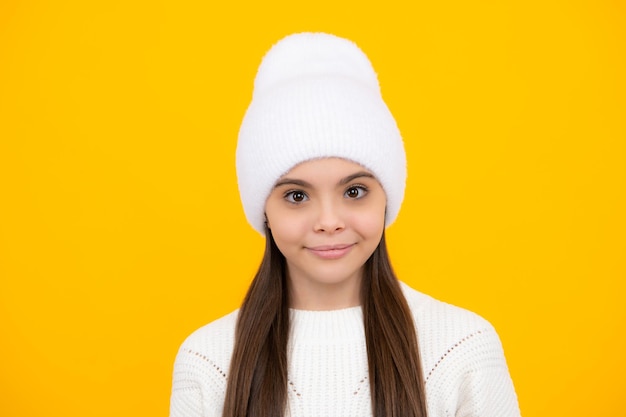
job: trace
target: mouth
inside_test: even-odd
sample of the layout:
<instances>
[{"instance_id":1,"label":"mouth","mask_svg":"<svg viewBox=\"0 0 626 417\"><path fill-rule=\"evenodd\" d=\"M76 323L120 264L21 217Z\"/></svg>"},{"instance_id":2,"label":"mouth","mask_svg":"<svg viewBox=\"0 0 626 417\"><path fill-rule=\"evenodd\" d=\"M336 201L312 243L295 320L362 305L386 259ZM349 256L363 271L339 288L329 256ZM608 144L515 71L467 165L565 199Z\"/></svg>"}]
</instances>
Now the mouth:
<instances>
[{"instance_id":1,"label":"mouth","mask_svg":"<svg viewBox=\"0 0 626 417\"><path fill-rule=\"evenodd\" d=\"M336 245L326 245L311 247L306 247L307 250L318 257L324 259L337 259L341 258L349 253L356 244L338 244Z\"/></svg>"}]
</instances>

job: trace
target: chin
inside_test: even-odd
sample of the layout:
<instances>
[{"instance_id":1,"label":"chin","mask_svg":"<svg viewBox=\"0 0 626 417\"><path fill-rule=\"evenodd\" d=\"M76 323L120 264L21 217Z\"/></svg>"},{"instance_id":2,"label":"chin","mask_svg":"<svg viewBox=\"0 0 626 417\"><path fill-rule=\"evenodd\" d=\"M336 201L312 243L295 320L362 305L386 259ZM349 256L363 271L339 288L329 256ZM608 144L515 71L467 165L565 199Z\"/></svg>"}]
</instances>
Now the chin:
<instances>
[{"instance_id":1,"label":"chin","mask_svg":"<svg viewBox=\"0 0 626 417\"><path fill-rule=\"evenodd\" d=\"M329 268L324 268L314 272L309 277L310 281L325 285L341 285L356 280L360 280L362 273L362 269L343 271L331 267Z\"/></svg>"}]
</instances>

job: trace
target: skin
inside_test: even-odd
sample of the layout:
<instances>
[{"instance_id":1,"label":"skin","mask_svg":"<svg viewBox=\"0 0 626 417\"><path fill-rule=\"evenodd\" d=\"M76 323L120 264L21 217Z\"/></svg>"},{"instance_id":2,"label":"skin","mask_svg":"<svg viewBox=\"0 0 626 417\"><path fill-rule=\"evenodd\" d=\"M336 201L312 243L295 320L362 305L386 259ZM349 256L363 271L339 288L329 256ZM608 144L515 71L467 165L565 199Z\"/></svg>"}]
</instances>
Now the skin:
<instances>
[{"instance_id":1,"label":"skin","mask_svg":"<svg viewBox=\"0 0 626 417\"><path fill-rule=\"evenodd\" d=\"M356 163L338 158L323 158L300 163L278 180L266 202L265 211L269 227L279 249L286 258L291 308L307 310L331 310L356 306L360 304L359 294L364 264L380 242L384 230L386 197L381 185L371 172Z\"/></svg>"}]
</instances>

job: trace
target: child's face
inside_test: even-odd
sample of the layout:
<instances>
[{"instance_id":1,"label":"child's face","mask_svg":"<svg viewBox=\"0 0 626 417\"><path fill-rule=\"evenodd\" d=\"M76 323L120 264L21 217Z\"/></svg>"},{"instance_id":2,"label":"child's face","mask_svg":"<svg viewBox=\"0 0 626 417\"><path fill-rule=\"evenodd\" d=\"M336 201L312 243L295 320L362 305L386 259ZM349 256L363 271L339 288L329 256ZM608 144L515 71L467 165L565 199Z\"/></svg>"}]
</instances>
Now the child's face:
<instances>
[{"instance_id":1,"label":"child's face","mask_svg":"<svg viewBox=\"0 0 626 417\"><path fill-rule=\"evenodd\" d=\"M385 222L386 195L380 184L369 171L358 164L340 158L325 158L305 162L298 165L278 180L266 203L266 213L268 224L278 248L286 258L288 275L293 292L326 292L334 287L344 292L346 288L359 290L363 266L381 240Z\"/></svg>"}]
</instances>

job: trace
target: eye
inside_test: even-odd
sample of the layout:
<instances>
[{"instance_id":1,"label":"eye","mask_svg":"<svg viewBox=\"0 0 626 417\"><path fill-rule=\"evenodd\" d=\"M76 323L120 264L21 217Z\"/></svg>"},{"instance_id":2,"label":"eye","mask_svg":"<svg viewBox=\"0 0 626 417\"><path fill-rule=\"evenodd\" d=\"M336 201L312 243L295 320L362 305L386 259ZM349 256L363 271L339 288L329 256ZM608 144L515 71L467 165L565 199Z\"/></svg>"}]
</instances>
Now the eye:
<instances>
[{"instance_id":1,"label":"eye","mask_svg":"<svg viewBox=\"0 0 626 417\"><path fill-rule=\"evenodd\" d=\"M345 196L351 199L359 199L363 197L367 194L367 189L365 186L359 185L355 185L357 186L352 186L348 188L345 192Z\"/></svg>"},{"instance_id":2,"label":"eye","mask_svg":"<svg viewBox=\"0 0 626 417\"><path fill-rule=\"evenodd\" d=\"M290 191L286 193L285 193L284 197L288 202L296 204L308 200L308 196L302 191L297 190L293 191Z\"/></svg>"}]
</instances>

